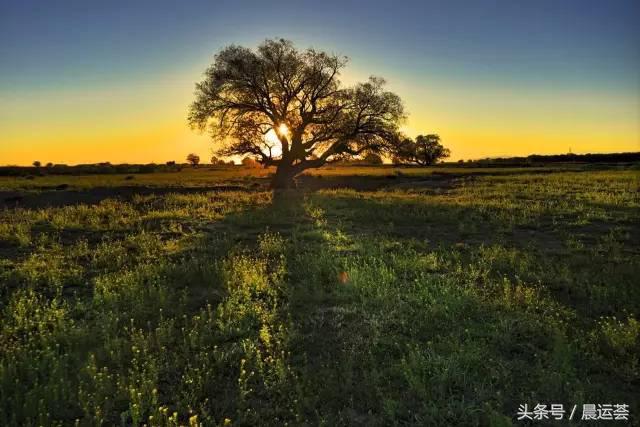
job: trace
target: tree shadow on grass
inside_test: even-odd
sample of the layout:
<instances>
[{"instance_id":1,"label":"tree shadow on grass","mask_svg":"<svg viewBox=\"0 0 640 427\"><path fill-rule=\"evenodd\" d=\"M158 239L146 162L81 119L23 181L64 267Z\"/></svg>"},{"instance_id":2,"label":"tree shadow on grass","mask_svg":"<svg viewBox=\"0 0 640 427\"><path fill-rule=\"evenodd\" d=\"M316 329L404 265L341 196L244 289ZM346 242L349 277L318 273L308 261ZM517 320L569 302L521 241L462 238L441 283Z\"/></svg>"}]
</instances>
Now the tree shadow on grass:
<instances>
[{"instance_id":1,"label":"tree shadow on grass","mask_svg":"<svg viewBox=\"0 0 640 427\"><path fill-rule=\"evenodd\" d=\"M228 220L240 230L248 226L256 236L267 230L282 234L288 243L286 258L287 315L286 334L287 367L297 374L289 385L296 390L297 415L308 422L353 425L384 425L388 423L465 425L495 422L502 417L512 418L518 405L533 396L540 400L576 401L585 393L594 393L597 388L605 398L632 399L633 387L616 377L598 378L596 386L580 381L590 363L561 321L572 319L563 304L590 305L585 298L556 299L534 283L522 283L517 260L502 252L505 242L500 221L470 207L438 205L420 209L417 216L414 203L391 205L357 195L343 195L298 193L255 211L249 211ZM493 264L481 267L485 261L481 247L498 247ZM478 286L474 270L486 268L493 272ZM460 222L481 220L482 228L460 229ZM546 277L541 271L550 265L541 263L536 274ZM439 256L451 257L453 264L437 260ZM428 218L428 224L415 222L419 218ZM506 240L507 246L518 243ZM542 249L547 242L538 241Z\"/></svg>"},{"instance_id":2,"label":"tree shadow on grass","mask_svg":"<svg viewBox=\"0 0 640 427\"><path fill-rule=\"evenodd\" d=\"M471 262L480 253L495 249L500 253L493 262L494 274L535 284L540 283L550 290L558 300L591 318L603 315L618 315L624 311L639 314L637 306L640 302L640 292L633 282L634 271L638 269L638 260L633 238L639 232L640 227L625 220L621 222L599 222L578 226L572 224L572 218L559 219L543 216L525 224L506 222L502 219L518 215L518 209L504 210L498 215L490 209L474 206L432 202L428 198L372 197L362 193L315 193L311 198L315 207L325 212L326 223L356 238L393 240L423 252L439 249L453 252L466 262ZM617 218L625 211L611 205L610 212ZM616 284L615 291L605 291L613 280Z\"/></svg>"},{"instance_id":3,"label":"tree shadow on grass","mask_svg":"<svg viewBox=\"0 0 640 427\"><path fill-rule=\"evenodd\" d=\"M526 344L492 335L488 345L485 330L513 328L512 334L531 332L529 325L515 326L516 318L491 307L476 294L456 291L453 283L434 294L432 304L423 304L429 290L413 287L411 276L418 273L412 265L404 272L397 270L400 266L386 258L389 254L370 247L352 247L352 239L338 226L330 222L331 212L317 210L305 200L306 215L314 223L304 236L293 237L288 274L291 291L290 363L299 374L297 386L300 391L300 414L309 422L342 425L385 425L391 422L411 424L464 424L464 419L475 423L499 410L509 412L511 403L495 399L500 391L510 396L507 377L521 365L530 362ZM422 279L425 286L443 287L437 272ZM355 208L369 210L375 207L359 199L348 202ZM483 364L487 356L495 357L499 364L494 366ZM494 375L497 383L487 387L483 378ZM481 405L495 398L494 410ZM512 359L514 363L505 370L506 358ZM440 307L448 305L450 312L442 311ZM527 388L515 386L519 394ZM536 351L545 351L545 345L541 345ZM464 332L471 329L471 335Z\"/></svg>"},{"instance_id":4,"label":"tree shadow on grass","mask_svg":"<svg viewBox=\"0 0 640 427\"><path fill-rule=\"evenodd\" d=\"M88 315L86 331L81 316L72 330L95 357L99 373L104 365L134 390L115 400L110 377L93 375L106 385L85 378L86 353L73 354L81 362L55 365L74 382L79 370L89 400L109 413L106 423L133 422L132 398L157 394L157 402L140 401L147 417L160 405L181 411L181 422L189 422L182 413L188 408L216 423L228 417L239 424L384 425L477 425L512 417L519 403L538 401L577 402L586 390L575 362L579 357L565 325L556 320L566 315L548 297L513 280L495 277L479 286L472 272L473 251L490 242L481 235L497 233L500 223L487 217L479 229L460 230L458 221L484 218L472 208L444 206L417 207L412 203L390 205L355 194L337 196L301 192L280 193L269 203L239 211L203 225L186 246L158 255L144 235L133 247L142 260L123 271L114 268L97 282L102 295ZM606 401L633 402L630 386L613 377L592 387L606 387ZM426 215L442 234L434 233L417 220ZM79 408L70 415L57 412L58 418L72 422ZM110 266L117 253L106 252L103 262ZM73 336L65 345L74 349ZM132 346L143 351L137 356Z\"/></svg>"},{"instance_id":5,"label":"tree shadow on grass","mask_svg":"<svg viewBox=\"0 0 640 427\"><path fill-rule=\"evenodd\" d=\"M415 253L395 254L407 257L405 261L375 246L364 245L331 220L331 209L318 209L317 200L308 194L291 193L258 210L247 211L226 219L231 226L239 230L251 229L250 236L277 231L287 241L285 288L287 299L280 319L289 319L280 324L285 336L282 342L286 370L294 373L273 396L286 393L294 402L295 420L313 424L348 425L386 425L390 422L421 425L430 424L464 425L471 419L474 424L503 413L510 415L518 400L531 390L548 391L557 384L544 385L537 379L525 378L513 380L514 373L533 361L530 356L535 352L545 353L554 351L543 335L556 328L552 323L536 331L531 314L491 303L467 284L457 284L437 271L422 271ZM348 201L352 209L381 210L385 208L357 198ZM535 374L557 372L559 368L550 361ZM278 406L275 402L265 403L269 395L263 394L255 406ZM573 391L553 391L559 399ZM489 357L495 358L495 364L485 363ZM521 341L527 333L530 342ZM485 379L494 378L489 385Z\"/></svg>"}]
</instances>

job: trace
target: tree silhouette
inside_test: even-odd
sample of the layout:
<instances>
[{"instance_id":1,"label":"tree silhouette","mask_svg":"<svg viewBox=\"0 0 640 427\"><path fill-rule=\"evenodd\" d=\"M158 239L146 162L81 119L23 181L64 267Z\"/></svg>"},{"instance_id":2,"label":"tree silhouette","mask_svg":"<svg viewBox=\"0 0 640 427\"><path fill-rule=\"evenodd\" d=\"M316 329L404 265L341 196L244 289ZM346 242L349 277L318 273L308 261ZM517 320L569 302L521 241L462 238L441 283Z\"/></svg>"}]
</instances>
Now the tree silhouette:
<instances>
[{"instance_id":1,"label":"tree silhouette","mask_svg":"<svg viewBox=\"0 0 640 427\"><path fill-rule=\"evenodd\" d=\"M450 156L450 150L446 148L440 143L441 140L438 134L429 134L427 135L420 135L416 137L415 141L408 138L403 139L400 143L396 145L393 161L396 164L404 164L402 163L417 164L423 166L431 165L442 159L446 158Z\"/></svg>"},{"instance_id":2,"label":"tree silhouette","mask_svg":"<svg viewBox=\"0 0 640 427\"><path fill-rule=\"evenodd\" d=\"M197 155L193 153L190 153L187 157L187 161L194 167L195 167L199 164L200 160L200 157Z\"/></svg>"},{"instance_id":3,"label":"tree silhouette","mask_svg":"<svg viewBox=\"0 0 640 427\"><path fill-rule=\"evenodd\" d=\"M39 161L35 161L31 164L36 168L40 168L41 166L41 162Z\"/></svg>"},{"instance_id":4,"label":"tree silhouette","mask_svg":"<svg viewBox=\"0 0 640 427\"><path fill-rule=\"evenodd\" d=\"M189 121L193 128L203 130L208 127L215 142L223 143L220 155L249 155L264 165L277 167L272 183L273 188L286 188L292 186L294 177L306 169L319 167L328 162L369 152L378 153L390 151L397 136L399 123L404 117L403 104L398 96L384 89L385 80L371 76L368 81L348 88L343 87L339 79L340 72L347 64L347 58L312 49L299 52L289 40L267 40L254 50L234 45L222 49L215 57L214 63L206 70L204 80L196 85L196 98L190 108Z\"/></svg>"},{"instance_id":5,"label":"tree silhouette","mask_svg":"<svg viewBox=\"0 0 640 427\"><path fill-rule=\"evenodd\" d=\"M381 165L383 164L383 160L381 156L375 153L369 153L363 158L364 163L372 165Z\"/></svg>"},{"instance_id":6,"label":"tree silhouette","mask_svg":"<svg viewBox=\"0 0 640 427\"><path fill-rule=\"evenodd\" d=\"M226 165L226 162L222 159L221 159L214 155L214 156L211 157L211 164L215 166Z\"/></svg>"}]
</instances>

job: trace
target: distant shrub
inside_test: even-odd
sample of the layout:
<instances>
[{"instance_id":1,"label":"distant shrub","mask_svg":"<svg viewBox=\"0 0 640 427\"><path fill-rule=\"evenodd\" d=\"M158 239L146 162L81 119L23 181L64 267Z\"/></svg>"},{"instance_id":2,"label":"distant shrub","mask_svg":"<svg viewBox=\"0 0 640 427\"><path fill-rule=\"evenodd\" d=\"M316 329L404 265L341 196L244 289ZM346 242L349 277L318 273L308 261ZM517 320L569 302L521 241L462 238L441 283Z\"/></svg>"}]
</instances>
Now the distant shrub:
<instances>
[{"instance_id":1,"label":"distant shrub","mask_svg":"<svg viewBox=\"0 0 640 427\"><path fill-rule=\"evenodd\" d=\"M219 158L216 156L212 156L211 160L211 164L215 166L223 166L227 164L223 159Z\"/></svg>"},{"instance_id":2,"label":"distant shrub","mask_svg":"<svg viewBox=\"0 0 640 427\"><path fill-rule=\"evenodd\" d=\"M200 162L200 157L194 153L190 153L187 157L187 160L190 165L194 167L197 167Z\"/></svg>"},{"instance_id":3,"label":"distant shrub","mask_svg":"<svg viewBox=\"0 0 640 427\"><path fill-rule=\"evenodd\" d=\"M254 159L250 157L244 157L242 161L242 165L246 168L258 168L261 166L259 162L258 162Z\"/></svg>"}]
</instances>

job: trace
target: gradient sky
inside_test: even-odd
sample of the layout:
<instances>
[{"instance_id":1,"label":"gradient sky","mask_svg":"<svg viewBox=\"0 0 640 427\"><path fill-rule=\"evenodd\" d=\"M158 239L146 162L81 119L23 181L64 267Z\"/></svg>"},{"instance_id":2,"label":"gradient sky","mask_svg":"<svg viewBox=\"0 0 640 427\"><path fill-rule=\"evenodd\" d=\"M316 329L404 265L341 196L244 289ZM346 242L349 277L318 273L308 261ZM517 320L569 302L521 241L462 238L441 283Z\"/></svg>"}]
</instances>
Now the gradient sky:
<instances>
[{"instance_id":1,"label":"gradient sky","mask_svg":"<svg viewBox=\"0 0 640 427\"><path fill-rule=\"evenodd\" d=\"M33 161L74 164L106 161L137 163L180 161L191 151L208 160L212 146L207 136L190 131L186 122L187 109L193 97L194 86L218 49L232 43L255 46L266 38L281 37L292 39L300 48L314 47L349 56L352 61L341 79L349 84L373 74L387 78L390 89L402 96L410 116L404 128L411 135L437 132L452 152L452 159L543 153L640 151L640 2L636 0L450 1L271 1L58 1L0 0L0 164L29 164Z\"/></svg>"}]
</instances>

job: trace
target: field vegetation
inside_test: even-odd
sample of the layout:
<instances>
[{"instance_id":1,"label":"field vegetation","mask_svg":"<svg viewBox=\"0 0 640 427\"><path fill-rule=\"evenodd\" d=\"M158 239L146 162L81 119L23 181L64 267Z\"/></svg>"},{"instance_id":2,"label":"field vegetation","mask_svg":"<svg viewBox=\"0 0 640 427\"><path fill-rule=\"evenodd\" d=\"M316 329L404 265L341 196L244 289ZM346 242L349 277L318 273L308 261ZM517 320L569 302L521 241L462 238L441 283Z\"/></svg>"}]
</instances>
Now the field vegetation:
<instances>
[{"instance_id":1,"label":"field vegetation","mask_svg":"<svg viewBox=\"0 0 640 427\"><path fill-rule=\"evenodd\" d=\"M0 425L212 425L370 425L512 425L519 404L627 403L635 419L640 402L640 246L640 174L637 168L614 167L595 169L574 165L532 168L458 168L326 167L301 175L298 189L274 193L267 190L271 170L203 167L162 174L0 177Z\"/></svg>"}]
</instances>

